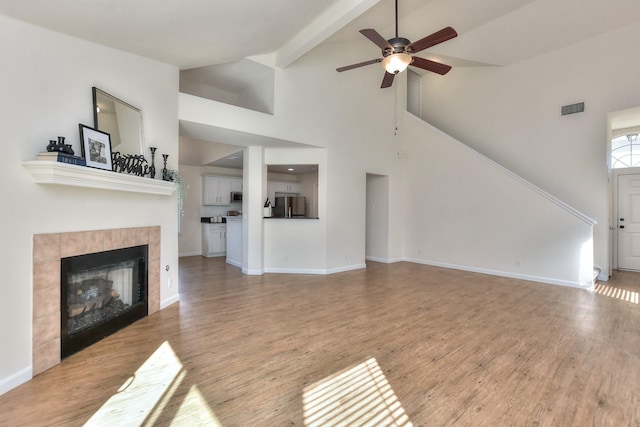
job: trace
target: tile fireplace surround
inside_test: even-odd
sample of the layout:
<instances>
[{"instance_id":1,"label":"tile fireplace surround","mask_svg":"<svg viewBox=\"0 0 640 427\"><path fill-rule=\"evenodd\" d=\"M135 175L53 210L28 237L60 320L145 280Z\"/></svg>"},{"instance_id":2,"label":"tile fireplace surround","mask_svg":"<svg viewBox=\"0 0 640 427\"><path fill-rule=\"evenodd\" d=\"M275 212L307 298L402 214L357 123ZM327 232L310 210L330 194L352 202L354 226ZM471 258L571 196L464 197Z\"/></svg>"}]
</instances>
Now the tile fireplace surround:
<instances>
[{"instance_id":1,"label":"tile fireplace surround","mask_svg":"<svg viewBox=\"0 0 640 427\"><path fill-rule=\"evenodd\" d=\"M60 259L67 257L143 245L149 245L148 260L148 315L160 310L160 259L161 237L160 226L146 227L128 228L34 235L33 240L33 337L32 368L34 376L60 363Z\"/></svg>"}]
</instances>

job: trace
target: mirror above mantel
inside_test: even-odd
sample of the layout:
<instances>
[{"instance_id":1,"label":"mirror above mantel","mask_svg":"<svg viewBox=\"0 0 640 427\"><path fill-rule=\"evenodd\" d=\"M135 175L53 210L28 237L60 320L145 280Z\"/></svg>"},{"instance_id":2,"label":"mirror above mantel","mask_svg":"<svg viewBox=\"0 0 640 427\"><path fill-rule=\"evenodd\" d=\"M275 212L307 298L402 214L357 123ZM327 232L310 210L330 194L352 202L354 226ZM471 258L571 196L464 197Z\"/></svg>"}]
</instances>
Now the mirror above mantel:
<instances>
[{"instance_id":1,"label":"mirror above mantel","mask_svg":"<svg viewBox=\"0 0 640 427\"><path fill-rule=\"evenodd\" d=\"M111 148L112 152L118 152L122 154L137 155L144 155L142 111L126 102L96 87L92 87L93 97L94 127L98 130L111 134Z\"/></svg>"}]
</instances>

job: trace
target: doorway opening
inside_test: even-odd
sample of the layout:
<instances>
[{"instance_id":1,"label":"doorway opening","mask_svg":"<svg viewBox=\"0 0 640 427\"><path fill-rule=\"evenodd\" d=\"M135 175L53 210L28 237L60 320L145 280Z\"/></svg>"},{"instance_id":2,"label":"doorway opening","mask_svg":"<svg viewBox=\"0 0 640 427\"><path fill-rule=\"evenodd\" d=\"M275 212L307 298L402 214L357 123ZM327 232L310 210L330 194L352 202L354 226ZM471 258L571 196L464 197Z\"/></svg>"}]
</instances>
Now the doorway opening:
<instances>
[{"instance_id":1,"label":"doorway opening","mask_svg":"<svg viewBox=\"0 0 640 427\"><path fill-rule=\"evenodd\" d=\"M370 174L366 173L366 207L365 260L389 263L389 177L385 175Z\"/></svg>"}]
</instances>

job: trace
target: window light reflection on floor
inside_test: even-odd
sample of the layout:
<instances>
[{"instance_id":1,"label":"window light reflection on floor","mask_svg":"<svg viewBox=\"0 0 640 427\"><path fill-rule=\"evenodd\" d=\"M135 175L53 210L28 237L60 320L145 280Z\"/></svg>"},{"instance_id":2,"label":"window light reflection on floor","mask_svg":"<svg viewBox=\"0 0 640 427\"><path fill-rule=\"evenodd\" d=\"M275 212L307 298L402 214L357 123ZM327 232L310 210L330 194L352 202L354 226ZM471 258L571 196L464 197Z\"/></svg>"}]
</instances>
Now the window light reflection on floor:
<instances>
[{"instance_id":1,"label":"window light reflection on floor","mask_svg":"<svg viewBox=\"0 0 640 427\"><path fill-rule=\"evenodd\" d=\"M598 294L621 300L636 304L640 304L640 296L638 292L631 291L613 287L609 286L599 283L598 282L594 288L594 292Z\"/></svg>"},{"instance_id":2,"label":"window light reflection on floor","mask_svg":"<svg viewBox=\"0 0 640 427\"><path fill-rule=\"evenodd\" d=\"M222 427L222 425L210 409L208 404L196 385L193 385L190 389L186 397L180 406L177 413L171 422L171 426L179 426L183 425L196 426Z\"/></svg>"},{"instance_id":3,"label":"window light reflection on floor","mask_svg":"<svg viewBox=\"0 0 640 427\"><path fill-rule=\"evenodd\" d=\"M86 423L85 426L130 425L140 426L153 425L172 399L186 376L186 372L180 360L169 343L165 341L109 399L102 406ZM204 425L214 427L222 426L217 419L196 385L192 385L187 394L181 401L178 409L171 422L170 426L193 425Z\"/></svg>"},{"instance_id":4,"label":"window light reflection on floor","mask_svg":"<svg viewBox=\"0 0 640 427\"><path fill-rule=\"evenodd\" d=\"M371 358L356 366L326 378L318 383L304 389L303 399L304 421L307 427L326 426L387 426L408 427L412 426L401 404L390 385L375 358Z\"/></svg>"}]
</instances>

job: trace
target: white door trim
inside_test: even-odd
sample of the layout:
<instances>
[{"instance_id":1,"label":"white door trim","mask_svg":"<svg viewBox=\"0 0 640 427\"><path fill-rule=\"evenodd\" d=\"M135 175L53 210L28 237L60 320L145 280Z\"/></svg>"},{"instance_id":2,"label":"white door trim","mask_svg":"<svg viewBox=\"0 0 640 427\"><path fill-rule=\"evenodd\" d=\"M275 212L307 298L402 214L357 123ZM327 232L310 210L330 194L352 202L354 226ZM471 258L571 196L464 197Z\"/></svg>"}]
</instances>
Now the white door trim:
<instances>
[{"instance_id":1,"label":"white door trim","mask_svg":"<svg viewBox=\"0 0 640 427\"><path fill-rule=\"evenodd\" d=\"M618 215L618 202L619 198L618 191L618 177L621 175L638 175L640 178L640 168L623 168L621 169L612 169L611 187L613 194L612 218L611 221L610 228L612 235L612 250L613 254L612 259L612 269L618 269L618 229L617 225L619 216Z\"/></svg>"}]
</instances>

